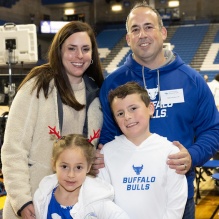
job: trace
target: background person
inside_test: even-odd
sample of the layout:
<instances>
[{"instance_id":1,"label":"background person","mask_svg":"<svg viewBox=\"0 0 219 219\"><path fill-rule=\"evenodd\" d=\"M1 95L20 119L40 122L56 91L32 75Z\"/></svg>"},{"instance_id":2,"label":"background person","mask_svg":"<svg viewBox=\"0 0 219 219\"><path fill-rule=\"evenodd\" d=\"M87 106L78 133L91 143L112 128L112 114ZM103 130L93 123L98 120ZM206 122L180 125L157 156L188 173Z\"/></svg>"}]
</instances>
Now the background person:
<instances>
[{"instance_id":1,"label":"background person","mask_svg":"<svg viewBox=\"0 0 219 219\"><path fill-rule=\"evenodd\" d=\"M179 141L178 145L180 152L170 155L167 162L170 168L174 168L178 174L186 174L188 185L188 198L184 214L184 219L194 219L195 215L194 190L195 167L200 166L210 159L219 149L219 115L214 103L214 99L208 86L201 75L196 71L183 62L179 55L171 51L163 49L163 43L167 36L167 31L158 12L144 1L135 5L128 16L126 21L127 33L126 37L127 43L132 50L132 54L128 56L125 63L106 78L101 88L100 97L104 119L102 130L101 129L100 143L105 144L114 139L115 136L121 135L121 131L115 122L112 115L108 101L108 95L109 91L129 81L136 81L148 91L151 100L155 107L155 111L150 123L150 128L151 132L164 136L170 141ZM104 166L102 155L97 154L97 159L93 168L96 169Z\"/></svg>"},{"instance_id":2,"label":"background person","mask_svg":"<svg viewBox=\"0 0 219 219\"><path fill-rule=\"evenodd\" d=\"M102 152L104 155L105 168L100 169L99 176L111 183L115 190L115 203L125 210L131 218L140 219L145 218L168 219L181 219L183 214L187 198L187 183L185 175L177 174L174 169L170 169L166 163L167 158L169 154L179 153L179 149L164 137L150 132L150 126L149 121L154 112L154 106L150 99L146 90L135 82L129 82L114 89L109 92L109 101L114 118L123 134L119 136L116 136L114 140L104 145Z\"/></svg>"},{"instance_id":3,"label":"background person","mask_svg":"<svg viewBox=\"0 0 219 219\"><path fill-rule=\"evenodd\" d=\"M219 74L216 74L214 78L211 82L208 82L208 85L214 97L215 103L218 110L219 110Z\"/></svg>"},{"instance_id":4,"label":"background person","mask_svg":"<svg viewBox=\"0 0 219 219\"><path fill-rule=\"evenodd\" d=\"M84 134L85 136L89 136L93 134L93 129L98 130L102 125L102 115L98 96L99 88L103 81L102 71L98 54L97 45L92 28L88 24L77 21L72 21L65 25L54 37L48 55L49 63L33 68L21 84L11 106L6 126L4 142L2 149L2 157L4 181L7 193L7 196L3 211L3 219L10 219L21 218L30 219L34 217L34 208L32 202L32 196L43 177L52 173L50 161L52 153L53 140L48 132L48 126L56 127L61 131L61 135L66 135L70 133Z\"/></svg>"},{"instance_id":5,"label":"background person","mask_svg":"<svg viewBox=\"0 0 219 219\"><path fill-rule=\"evenodd\" d=\"M204 76L204 79L207 83L208 81L208 75L206 73Z\"/></svg>"},{"instance_id":6,"label":"background person","mask_svg":"<svg viewBox=\"0 0 219 219\"><path fill-rule=\"evenodd\" d=\"M75 134L71 134L62 137L54 143L52 157L52 163L53 169L56 173L56 174L45 176L40 183L39 186L34 195L34 205L37 219L45 219L60 218L69 218L80 219L84 218L115 219L129 219L127 214L113 202L114 195L114 191L111 185L97 177L93 177L88 173L95 157L95 147L83 135Z\"/></svg>"}]
</instances>

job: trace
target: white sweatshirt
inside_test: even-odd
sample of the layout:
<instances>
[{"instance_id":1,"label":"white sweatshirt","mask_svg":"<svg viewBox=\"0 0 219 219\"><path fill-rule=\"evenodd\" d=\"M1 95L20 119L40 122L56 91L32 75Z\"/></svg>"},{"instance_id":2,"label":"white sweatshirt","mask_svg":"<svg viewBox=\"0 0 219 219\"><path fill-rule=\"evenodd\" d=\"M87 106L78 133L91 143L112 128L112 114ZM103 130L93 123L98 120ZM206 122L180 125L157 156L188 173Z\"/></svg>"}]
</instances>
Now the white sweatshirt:
<instances>
[{"instance_id":1,"label":"white sweatshirt","mask_svg":"<svg viewBox=\"0 0 219 219\"><path fill-rule=\"evenodd\" d=\"M126 213L119 207L113 202L114 195L114 191L112 186L98 177L95 178L87 176L85 181L82 186L80 190L78 201L73 207L70 211L72 218L77 219L130 219ZM54 174L44 177L40 183L39 187L36 191L34 195L34 205L35 209L36 219L47 219L47 212L53 189L58 185L57 176Z\"/></svg>"},{"instance_id":2,"label":"white sweatshirt","mask_svg":"<svg viewBox=\"0 0 219 219\"><path fill-rule=\"evenodd\" d=\"M182 218L187 198L187 182L185 176L175 173L175 170L169 168L166 163L168 154L178 153L179 149L170 142L167 139L156 134L151 134L141 145L137 146L131 142L123 135L117 137L112 141L104 145L102 152L104 154L105 168L101 169L100 170L99 176L112 184L115 191L115 203L127 212L131 219L178 219Z\"/></svg>"}]
</instances>

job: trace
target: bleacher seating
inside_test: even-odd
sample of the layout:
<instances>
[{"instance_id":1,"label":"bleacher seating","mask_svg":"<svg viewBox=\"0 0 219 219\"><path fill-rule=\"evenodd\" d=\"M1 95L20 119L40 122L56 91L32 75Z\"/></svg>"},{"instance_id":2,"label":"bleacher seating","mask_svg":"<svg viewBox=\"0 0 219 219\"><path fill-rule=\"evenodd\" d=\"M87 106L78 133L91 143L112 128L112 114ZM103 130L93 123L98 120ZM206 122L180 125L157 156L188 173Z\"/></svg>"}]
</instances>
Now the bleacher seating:
<instances>
[{"instance_id":1,"label":"bleacher seating","mask_svg":"<svg viewBox=\"0 0 219 219\"><path fill-rule=\"evenodd\" d=\"M219 54L218 52L215 58L214 63L215 64L219 64Z\"/></svg>"},{"instance_id":2,"label":"bleacher seating","mask_svg":"<svg viewBox=\"0 0 219 219\"><path fill-rule=\"evenodd\" d=\"M180 26L176 31L172 38L171 37L170 43L174 46L173 50L178 53L185 62L185 63L190 64L202 41L204 37L208 30L208 26L210 25L190 25L188 26Z\"/></svg>"},{"instance_id":3,"label":"bleacher seating","mask_svg":"<svg viewBox=\"0 0 219 219\"><path fill-rule=\"evenodd\" d=\"M0 26L2 26L6 23L8 23L4 20L0 20Z\"/></svg>"},{"instance_id":4,"label":"bleacher seating","mask_svg":"<svg viewBox=\"0 0 219 219\"><path fill-rule=\"evenodd\" d=\"M98 48L108 48L110 51L116 44L121 38L125 35L126 31L125 29L106 29L99 33L97 37Z\"/></svg>"},{"instance_id":5,"label":"bleacher seating","mask_svg":"<svg viewBox=\"0 0 219 219\"><path fill-rule=\"evenodd\" d=\"M109 54L112 49L121 39L125 34L126 32L127 31L123 28L119 29L115 28L117 29L106 29L99 33L96 39L97 39L98 49L100 56L101 60L103 61L105 57Z\"/></svg>"},{"instance_id":6,"label":"bleacher seating","mask_svg":"<svg viewBox=\"0 0 219 219\"><path fill-rule=\"evenodd\" d=\"M15 4L17 4L15 3L19 0L0 0L0 6L10 8Z\"/></svg>"},{"instance_id":7,"label":"bleacher seating","mask_svg":"<svg viewBox=\"0 0 219 219\"><path fill-rule=\"evenodd\" d=\"M214 71L211 70L207 71L200 71L200 73L204 78L204 75L208 75L208 82L212 81L214 79L215 75L219 73L219 69L218 71Z\"/></svg>"},{"instance_id":8,"label":"bleacher seating","mask_svg":"<svg viewBox=\"0 0 219 219\"><path fill-rule=\"evenodd\" d=\"M219 43L219 31L218 31L214 39L214 43Z\"/></svg>"},{"instance_id":9,"label":"bleacher seating","mask_svg":"<svg viewBox=\"0 0 219 219\"><path fill-rule=\"evenodd\" d=\"M109 73L113 71L119 66L123 64L126 58L130 51L131 51L129 47L123 47L120 51L105 69L107 73Z\"/></svg>"},{"instance_id":10,"label":"bleacher seating","mask_svg":"<svg viewBox=\"0 0 219 219\"><path fill-rule=\"evenodd\" d=\"M132 52L130 48L128 47L123 47L126 48L127 51L125 55L124 53L124 55L118 64L118 66L120 66L125 62L128 55ZM128 49L127 50L127 48L128 48Z\"/></svg>"},{"instance_id":11,"label":"bleacher seating","mask_svg":"<svg viewBox=\"0 0 219 219\"><path fill-rule=\"evenodd\" d=\"M214 43L217 44L219 44L219 31L218 31L214 39ZM214 64L219 64L219 53L218 51L214 61ZM219 70L219 69L218 68L218 70Z\"/></svg>"},{"instance_id":12,"label":"bleacher seating","mask_svg":"<svg viewBox=\"0 0 219 219\"><path fill-rule=\"evenodd\" d=\"M208 53L206 57L200 70L200 73L203 77L205 74L208 75L208 80L211 81L213 80L215 75L219 73L219 31L217 31L217 34L215 36L213 43L212 43Z\"/></svg>"}]
</instances>

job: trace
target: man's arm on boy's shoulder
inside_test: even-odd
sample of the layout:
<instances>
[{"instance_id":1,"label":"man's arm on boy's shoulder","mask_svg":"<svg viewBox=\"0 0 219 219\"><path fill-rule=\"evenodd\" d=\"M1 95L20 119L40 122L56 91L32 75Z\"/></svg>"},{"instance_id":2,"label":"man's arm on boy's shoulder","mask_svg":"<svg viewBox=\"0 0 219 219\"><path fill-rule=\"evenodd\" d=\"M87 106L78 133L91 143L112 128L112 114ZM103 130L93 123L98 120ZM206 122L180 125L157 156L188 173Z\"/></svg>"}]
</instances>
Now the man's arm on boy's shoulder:
<instances>
[{"instance_id":1,"label":"man's arm on boy's shoulder","mask_svg":"<svg viewBox=\"0 0 219 219\"><path fill-rule=\"evenodd\" d=\"M103 149L102 151L103 146L104 145L100 144L99 143L98 148L96 151L96 158L92 166L92 172L96 174L95 175L111 184L111 181L110 176L108 171L105 167L104 158Z\"/></svg>"},{"instance_id":2,"label":"man's arm on boy's shoulder","mask_svg":"<svg viewBox=\"0 0 219 219\"><path fill-rule=\"evenodd\" d=\"M181 144L177 141L173 141L173 144L178 147L180 151L177 153L169 155L168 158L167 163L171 169L175 169L176 171L176 173L184 175L185 174L189 171L192 165L192 160L190 155L187 149Z\"/></svg>"}]
</instances>

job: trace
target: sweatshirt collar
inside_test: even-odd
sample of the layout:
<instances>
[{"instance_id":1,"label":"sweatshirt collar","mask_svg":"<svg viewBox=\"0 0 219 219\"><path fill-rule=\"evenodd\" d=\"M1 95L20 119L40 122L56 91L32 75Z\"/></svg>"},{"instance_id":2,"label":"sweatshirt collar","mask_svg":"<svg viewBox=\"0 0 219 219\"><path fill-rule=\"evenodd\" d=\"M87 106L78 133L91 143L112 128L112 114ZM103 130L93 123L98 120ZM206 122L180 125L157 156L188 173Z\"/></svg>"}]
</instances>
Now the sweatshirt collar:
<instances>
[{"instance_id":1,"label":"sweatshirt collar","mask_svg":"<svg viewBox=\"0 0 219 219\"><path fill-rule=\"evenodd\" d=\"M159 69L168 65L175 60L175 57L172 51L168 50L164 50L164 53L166 60L165 64L156 69L153 70L156 70L157 74L157 85L159 97L160 107L162 108L161 96L160 91L160 71ZM147 90L146 79L145 80L144 69L146 67L142 66L142 77L145 89Z\"/></svg>"},{"instance_id":2,"label":"sweatshirt collar","mask_svg":"<svg viewBox=\"0 0 219 219\"><path fill-rule=\"evenodd\" d=\"M154 73L152 72L157 72L158 68L161 71L165 71L165 68L166 70L171 63L171 67L170 68L172 69L184 63L179 57L178 55L173 52L169 50L165 49L164 50L164 55L166 58L166 63L165 61L164 65L160 66L156 69L150 69L146 67L143 68L146 70L144 71ZM131 69L137 74L142 74L142 65L141 65L133 59L132 54L130 54L127 58L125 65ZM173 67L172 65L173 61L175 63Z\"/></svg>"}]
</instances>

